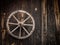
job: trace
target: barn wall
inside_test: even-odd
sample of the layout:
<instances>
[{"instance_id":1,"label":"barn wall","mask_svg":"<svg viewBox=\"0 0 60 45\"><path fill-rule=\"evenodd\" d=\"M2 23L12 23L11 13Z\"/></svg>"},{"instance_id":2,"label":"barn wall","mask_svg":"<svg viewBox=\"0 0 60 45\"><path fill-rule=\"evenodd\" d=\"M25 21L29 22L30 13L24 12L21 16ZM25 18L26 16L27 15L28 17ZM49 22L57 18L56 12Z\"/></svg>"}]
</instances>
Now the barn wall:
<instances>
[{"instance_id":1,"label":"barn wall","mask_svg":"<svg viewBox=\"0 0 60 45\"><path fill-rule=\"evenodd\" d=\"M2 37L2 41L0 37L1 42L0 40L0 45L56 45L60 44L59 41L60 43L60 29L59 31L60 27L59 29L60 25L60 22L57 20L60 20L60 16L59 11L60 8L59 8L57 3L59 2L56 0L17 0L13 1L15 0L9 2L9 1L6 0L5 4L4 6L4 2L2 0L3 3L1 3L2 7L1 5L1 15L0 24L1 22L0 28L1 32L0 30L1 34L0 34ZM35 20L35 23L36 27L35 25L35 30L31 36L25 39L17 39L13 37L9 34L8 34L6 26L6 22L8 17L10 14L11 13L16 10L24 10L30 13L31 15L32 13L32 17L33 16Z\"/></svg>"}]
</instances>

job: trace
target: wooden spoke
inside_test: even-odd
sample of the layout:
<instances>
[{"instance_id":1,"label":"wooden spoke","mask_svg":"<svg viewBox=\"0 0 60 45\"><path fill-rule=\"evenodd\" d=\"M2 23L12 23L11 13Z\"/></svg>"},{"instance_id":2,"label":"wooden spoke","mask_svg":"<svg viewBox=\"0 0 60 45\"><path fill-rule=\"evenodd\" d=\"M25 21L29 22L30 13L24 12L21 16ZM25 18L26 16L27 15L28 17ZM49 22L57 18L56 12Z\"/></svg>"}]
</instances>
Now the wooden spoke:
<instances>
[{"instance_id":1,"label":"wooden spoke","mask_svg":"<svg viewBox=\"0 0 60 45\"><path fill-rule=\"evenodd\" d=\"M25 27L23 27L24 30L28 35L29 33Z\"/></svg>"},{"instance_id":2,"label":"wooden spoke","mask_svg":"<svg viewBox=\"0 0 60 45\"><path fill-rule=\"evenodd\" d=\"M11 31L11 33L15 31L19 26L19 25Z\"/></svg>"},{"instance_id":3,"label":"wooden spoke","mask_svg":"<svg viewBox=\"0 0 60 45\"><path fill-rule=\"evenodd\" d=\"M33 26L33 24L22 24L25 26Z\"/></svg>"},{"instance_id":4,"label":"wooden spoke","mask_svg":"<svg viewBox=\"0 0 60 45\"><path fill-rule=\"evenodd\" d=\"M19 32L19 37L21 37L21 26Z\"/></svg>"},{"instance_id":5,"label":"wooden spoke","mask_svg":"<svg viewBox=\"0 0 60 45\"><path fill-rule=\"evenodd\" d=\"M10 22L8 24L14 25L18 25L18 23L14 23Z\"/></svg>"},{"instance_id":6,"label":"wooden spoke","mask_svg":"<svg viewBox=\"0 0 60 45\"><path fill-rule=\"evenodd\" d=\"M13 14L14 19L19 23L20 22Z\"/></svg>"},{"instance_id":7,"label":"wooden spoke","mask_svg":"<svg viewBox=\"0 0 60 45\"><path fill-rule=\"evenodd\" d=\"M23 22L23 23L27 21L30 17L29 15Z\"/></svg>"}]
</instances>

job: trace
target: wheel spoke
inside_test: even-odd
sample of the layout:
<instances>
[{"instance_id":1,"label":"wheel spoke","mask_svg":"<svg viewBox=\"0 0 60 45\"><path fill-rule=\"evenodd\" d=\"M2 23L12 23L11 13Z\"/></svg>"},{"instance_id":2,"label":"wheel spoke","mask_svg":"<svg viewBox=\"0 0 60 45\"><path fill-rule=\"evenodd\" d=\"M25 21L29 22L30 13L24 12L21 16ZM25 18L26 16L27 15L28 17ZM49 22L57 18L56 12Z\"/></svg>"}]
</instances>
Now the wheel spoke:
<instances>
[{"instance_id":1,"label":"wheel spoke","mask_svg":"<svg viewBox=\"0 0 60 45\"><path fill-rule=\"evenodd\" d=\"M21 26L19 32L19 37L21 37Z\"/></svg>"},{"instance_id":2,"label":"wheel spoke","mask_svg":"<svg viewBox=\"0 0 60 45\"><path fill-rule=\"evenodd\" d=\"M33 26L33 24L22 24L25 26Z\"/></svg>"},{"instance_id":3,"label":"wheel spoke","mask_svg":"<svg viewBox=\"0 0 60 45\"><path fill-rule=\"evenodd\" d=\"M15 31L19 26L19 25L11 31L11 33Z\"/></svg>"},{"instance_id":4,"label":"wheel spoke","mask_svg":"<svg viewBox=\"0 0 60 45\"><path fill-rule=\"evenodd\" d=\"M23 27L24 30L28 35L29 33L25 27Z\"/></svg>"},{"instance_id":5,"label":"wheel spoke","mask_svg":"<svg viewBox=\"0 0 60 45\"><path fill-rule=\"evenodd\" d=\"M29 15L23 22L23 23L29 19L30 17Z\"/></svg>"},{"instance_id":6,"label":"wheel spoke","mask_svg":"<svg viewBox=\"0 0 60 45\"><path fill-rule=\"evenodd\" d=\"M18 23L14 23L10 22L8 24L14 25L18 25Z\"/></svg>"},{"instance_id":7,"label":"wheel spoke","mask_svg":"<svg viewBox=\"0 0 60 45\"><path fill-rule=\"evenodd\" d=\"M19 23L20 22L13 14L14 19Z\"/></svg>"}]
</instances>

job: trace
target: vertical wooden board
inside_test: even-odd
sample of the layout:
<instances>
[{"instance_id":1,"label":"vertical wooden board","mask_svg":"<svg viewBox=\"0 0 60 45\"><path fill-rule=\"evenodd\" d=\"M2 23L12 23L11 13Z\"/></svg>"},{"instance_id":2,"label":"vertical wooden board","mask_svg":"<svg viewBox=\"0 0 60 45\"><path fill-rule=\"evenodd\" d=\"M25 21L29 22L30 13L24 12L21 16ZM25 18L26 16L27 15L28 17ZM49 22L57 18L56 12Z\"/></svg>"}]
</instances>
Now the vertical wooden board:
<instances>
[{"instance_id":1,"label":"vertical wooden board","mask_svg":"<svg viewBox=\"0 0 60 45\"><path fill-rule=\"evenodd\" d=\"M55 0L47 0L47 11L48 19L48 24L47 22L48 26L47 39L47 45L56 45L56 36L55 38L56 28L55 18L54 11L54 5L53 1ZM52 44L52 42L53 42L53 43Z\"/></svg>"},{"instance_id":2,"label":"vertical wooden board","mask_svg":"<svg viewBox=\"0 0 60 45\"><path fill-rule=\"evenodd\" d=\"M59 4L59 0L54 0L54 10L55 14L56 26L57 30L56 31L56 39L57 45L59 45L60 43L60 29L59 26L60 28L59 22L60 18L59 20L60 16L60 14L59 9L60 11L59 7L60 8Z\"/></svg>"}]
</instances>

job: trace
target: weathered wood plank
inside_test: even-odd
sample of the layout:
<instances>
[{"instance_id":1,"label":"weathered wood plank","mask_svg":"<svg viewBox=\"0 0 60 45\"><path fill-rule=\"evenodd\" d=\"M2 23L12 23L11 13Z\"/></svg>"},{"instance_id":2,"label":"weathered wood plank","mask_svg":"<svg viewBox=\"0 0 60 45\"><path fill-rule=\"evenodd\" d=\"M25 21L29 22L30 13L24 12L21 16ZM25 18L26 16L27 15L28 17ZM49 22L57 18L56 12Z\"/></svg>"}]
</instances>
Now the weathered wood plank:
<instances>
[{"instance_id":1,"label":"weathered wood plank","mask_svg":"<svg viewBox=\"0 0 60 45\"><path fill-rule=\"evenodd\" d=\"M42 0L42 37L41 35L42 39L42 45L46 45L46 41L47 33L47 14L46 10L47 12L46 7L46 1L48 0Z\"/></svg>"}]
</instances>

